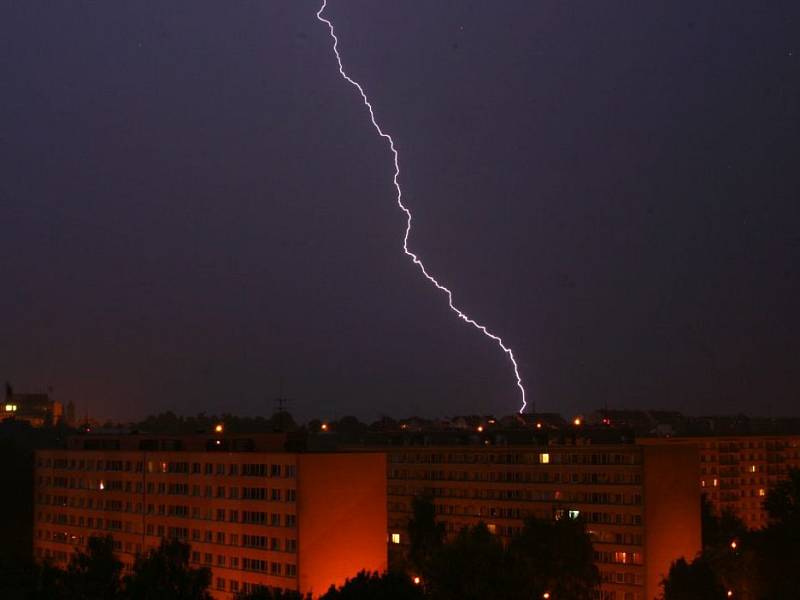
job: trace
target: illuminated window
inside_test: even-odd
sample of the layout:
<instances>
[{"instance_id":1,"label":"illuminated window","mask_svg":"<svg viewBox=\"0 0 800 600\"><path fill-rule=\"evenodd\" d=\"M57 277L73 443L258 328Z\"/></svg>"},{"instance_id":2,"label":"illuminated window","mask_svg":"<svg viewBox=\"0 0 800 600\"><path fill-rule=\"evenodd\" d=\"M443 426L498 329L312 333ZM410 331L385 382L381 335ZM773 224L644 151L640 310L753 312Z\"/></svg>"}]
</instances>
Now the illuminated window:
<instances>
[{"instance_id":1,"label":"illuminated window","mask_svg":"<svg viewBox=\"0 0 800 600\"><path fill-rule=\"evenodd\" d=\"M487 528L490 533L495 534L497 529L496 524L492 523L488 523L490 524L487 524Z\"/></svg>"},{"instance_id":2,"label":"illuminated window","mask_svg":"<svg viewBox=\"0 0 800 600\"><path fill-rule=\"evenodd\" d=\"M550 462L550 458L549 453L543 453L539 454L539 460L540 464L547 464Z\"/></svg>"},{"instance_id":3,"label":"illuminated window","mask_svg":"<svg viewBox=\"0 0 800 600\"><path fill-rule=\"evenodd\" d=\"M765 490L764 488L760 488L758 492L758 495L762 497L765 496Z\"/></svg>"},{"instance_id":4,"label":"illuminated window","mask_svg":"<svg viewBox=\"0 0 800 600\"><path fill-rule=\"evenodd\" d=\"M716 487L718 484L718 479L714 478L712 483L714 484L712 485Z\"/></svg>"},{"instance_id":5,"label":"illuminated window","mask_svg":"<svg viewBox=\"0 0 800 600\"><path fill-rule=\"evenodd\" d=\"M756 465L751 465L750 467L750 471L751 473L755 473L757 470L757 469Z\"/></svg>"},{"instance_id":6,"label":"illuminated window","mask_svg":"<svg viewBox=\"0 0 800 600\"><path fill-rule=\"evenodd\" d=\"M400 534L398 533L392 533L391 536L391 540L393 544L400 544Z\"/></svg>"},{"instance_id":7,"label":"illuminated window","mask_svg":"<svg viewBox=\"0 0 800 600\"><path fill-rule=\"evenodd\" d=\"M15 404L6 404L5 407L6 412L13 412L17 411L17 405Z\"/></svg>"},{"instance_id":8,"label":"illuminated window","mask_svg":"<svg viewBox=\"0 0 800 600\"><path fill-rule=\"evenodd\" d=\"M580 516L580 511L578 510L568 510L568 515L570 519L576 519Z\"/></svg>"}]
</instances>

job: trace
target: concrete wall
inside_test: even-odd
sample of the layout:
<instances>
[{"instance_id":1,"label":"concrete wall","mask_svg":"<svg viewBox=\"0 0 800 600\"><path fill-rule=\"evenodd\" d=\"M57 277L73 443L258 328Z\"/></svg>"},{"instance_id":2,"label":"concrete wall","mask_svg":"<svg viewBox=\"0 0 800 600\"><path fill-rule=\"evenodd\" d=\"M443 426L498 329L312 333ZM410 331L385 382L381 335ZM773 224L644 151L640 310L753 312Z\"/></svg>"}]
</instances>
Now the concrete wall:
<instances>
[{"instance_id":1,"label":"concrete wall","mask_svg":"<svg viewBox=\"0 0 800 600\"><path fill-rule=\"evenodd\" d=\"M646 600L662 597L661 580L668 574L671 563L682 556L691 561L701 549L700 492L697 484L699 469L697 448L693 446L667 445L648 445L643 447L645 522Z\"/></svg>"},{"instance_id":2,"label":"concrete wall","mask_svg":"<svg viewBox=\"0 0 800 600\"><path fill-rule=\"evenodd\" d=\"M382 453L355 453L351 454L298 454L299 588L303 593L310 592L316 597L326 592L331 584L339 585L362 570L383 572L387 567L387 541L386 537L387 509L386 456Z\"/></svg>"}]
</instances>

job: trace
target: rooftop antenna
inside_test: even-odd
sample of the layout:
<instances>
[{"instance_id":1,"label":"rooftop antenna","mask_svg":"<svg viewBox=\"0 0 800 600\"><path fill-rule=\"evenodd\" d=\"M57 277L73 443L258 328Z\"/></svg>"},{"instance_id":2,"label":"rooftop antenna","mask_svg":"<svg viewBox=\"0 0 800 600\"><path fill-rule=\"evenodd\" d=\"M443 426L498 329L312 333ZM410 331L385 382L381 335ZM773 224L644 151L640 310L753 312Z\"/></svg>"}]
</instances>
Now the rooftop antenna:
<instances>
[{"instance_id":1,"label":"rooftop antenna","mask_svg":"<svg viewBox=\"0 0 800 600\"><path fill-rule=\"evenodd\" d=\"M276 430L281 432L285 430L284 419L286 412L286 407L290 402L289 398L284 397L283 393L284 385L284 378L282 375L279 379L279 393L277 398L273 401L276 407L273 411L273 415L277 415L277 425Z\"/></svg>"}]
</instances>

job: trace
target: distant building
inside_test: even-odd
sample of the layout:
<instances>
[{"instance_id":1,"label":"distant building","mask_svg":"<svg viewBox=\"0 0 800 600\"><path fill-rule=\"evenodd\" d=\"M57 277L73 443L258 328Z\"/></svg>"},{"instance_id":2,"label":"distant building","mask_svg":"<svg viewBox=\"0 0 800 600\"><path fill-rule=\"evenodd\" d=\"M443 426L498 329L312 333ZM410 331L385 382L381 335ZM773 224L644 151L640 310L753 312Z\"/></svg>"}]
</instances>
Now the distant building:
<instances>
[{"instance_id":1,"label":"distant building","mask_svg":"<svg viewBox=\"0 0 800 600\"><path fill-rule=\"evenodd\" d=\"M381 435L365 441L368 450L383 449L388 458L388 531L391 544L401 552L408 543L407 525L414 496L429 496L435 504L437 516L451 536L465 526L484 522L491 532L506 540L520 531L527 516L548 519L583 517L593 542L595 560L602 578L598 600L651 600L660 594L660 582L669 570L671 562L682 556L691 559L701 550L700 491L697 486L698 466L697 447L665 444L635 445L632 434L604 429L593 432L553 432L535 425L532 430L475 430L471 433L431 431L415 434Z\"/></svg>"},{"instance_id":2,"label":"distant building","mask_svg":"<svg viewBox=\"0 0 800 600\"><path fill-rule=\"evenodd\" d=\"M15 393L11 385L6 382L5 401L0 408L0 421L8 419L28 422L34 427L52 426L62 421L64 417L64 412L62 403L52 400L48 393Z\"/></svg>"},{"instance_id":3,"label":"distant building","mask_svg":"<svg viewBox=\"0 0 800 600\"><path fill-rule=\"evenodd\" d=\"M67 449L38 451L36 457L34 551L38 559L48 558L63 567L74 549L83 547L90 536L112 534L122 562L129 568L136 555L157 546L162 538L178 538L191 544L191 563L211 568L213 597L227 600L261 586L320 594L361 570L382 571L387 567L386 512L386 457L381 453L303 452L301 443L286 434L235 435L216 434L185 436L77 436L70 438Z\"/></svg>"}]
</instances>

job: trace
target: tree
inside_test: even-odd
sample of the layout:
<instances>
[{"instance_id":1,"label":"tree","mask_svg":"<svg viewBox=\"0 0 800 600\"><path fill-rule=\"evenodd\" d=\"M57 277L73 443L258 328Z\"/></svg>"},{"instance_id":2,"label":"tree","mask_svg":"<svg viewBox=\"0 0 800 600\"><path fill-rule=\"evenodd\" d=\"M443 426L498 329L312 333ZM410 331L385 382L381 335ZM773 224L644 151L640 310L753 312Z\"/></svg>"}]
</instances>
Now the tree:
<instances>
[{"instance_id":1,"label":"tree","mask_svg":"<svg viewBox=\"0 0 800 600\"><path fill-rule=\"evenodd\" d=\"M208 590L211 579L211 571L206 568L194 569L189 566L189 545L177 540L163 540L158 548L136 558L132 573L124 578L125 591L124 598L131 600L213 600Z\"/></svg>"},{"instance_id":2,"label":"tree","mask_svg":"<svg viewBox=\"0 0 800 600\"><path fill-rule=\"evenodd\" d=\"M518 586L533 592L531 597L538 598L548 591L553 598L569 598L573 600L589 600L594 597L594 591L600 580L599 572L594 563L592 541L586 532L584 521L579 518L563 518L552 520L529 518L525 522L522 532L511 540L509 545L510 571Z\"/></svg>"},{"instance_id":3,"label":"tree","mask_svg":"<svg viewBox=\"0 0 800 600\"><path fill-rule=\"evenodd\" d=\"M444 545L432 558L422 582L433 600L504 600L515 597L509 592L513 587L512 579L508 576L505 550L497 537L490 532L483 522L475 526L462 529L453 541Z\"/></svg>"},{"instance_id":4,"label":"tree","mask_svg":"<svg viewBox=\"0 0 800 600\"><path fill-rule=\"evenodd\" d=\"M738 517L734 511L725 507L718 516L715 512L713 506L706 496L701 496L701 524L702 544L704 549L727 549L731 542L742 538L747 533L747 528L744 522Z\"/></svg>"},{"instance_id":5,"label":"tree","mask_svg":"<svg viewBox=\"0 0 800 600\"><path fill-rule=\"evenodd\" d=\"M86 550L77 550L71 557L64 576L65 587L64 598L73 598L77 600L112 600L118 597L121 589L121 579L123 564L114 553L114 542L111 536L103 537L90 537L87 542Z\"/></svg>"},{"instance_id":6,"label":"tree","mask_svg":"<svg viewBox=\"0 0 800 600\"><path fill-rule=\"evenodd\" d=\"M429 566L435 554L440 551L443 545L445 534L444 524L435 522L435 506L429 498L417 496L412 499L412 516L409 521L407 527L410 545L408 558L412 568L417 573L427 578Z\"/></svg>"},{"instance_id":7,"label":"tree","mask_svg":"<svg viewBox=\"0 0 800 600\"><path fill-rule=\"evenodd\" d=\"M763 505L768 515L771 526L784 527L796 531L800 531L800 469L793 469L789 471L788 478L775 484L769 491Z\"/></svg>"},{"instance_id":8,"label":"tree","mask_svg":"<svg viewBox=\"0 0 800 600\"><path fill-rule=\"evenodd\" d=\"M719 580L716 574L707 561L699 558L689 563L682 557L672 563L668 576L662 582L664 590L663 600L727 600L727 590Z\"/></svg>"},{"instance_id":9,"label":"tree","mask_svg":"<svg viewBox=\"0 0 800 600\"><path fill-rule=\"evenodd\" d=\"M787 479L776 484L770 489L764 502L764 507L768 514L769 526L763 530L754 533L748 541L752 549L753 559L756 564L757 580L754 597L772 600L797 599L800 588L800 470L794 469L789 472Z\"/></svg>"},{"instance_id":10,"label":"tree","mask_svg":"<svg viewBox=\"0 0 800 600\"><path fill-rule=\"evenodd\" d=\"M424 596L421 586L414 583L407 574L395 572L389 572L382 574L361 571L354 578L346 580L345 584L338 588L331 586L327 593L320 597L320 600L423 600Z\"/></svg>"},{"instance_id":11,"label":"tree","mask_svg":"<svg viewBox=\"0 0 800 600\"><path fill-rule=\"evenodd\" d=\"M237 594L235 597L236 600L311 600L311 594L304 596L298 592L290 590L274 589L264 586L256 586L253 590L247 593L242 592Z\"/></svg>"}]
</instances>

